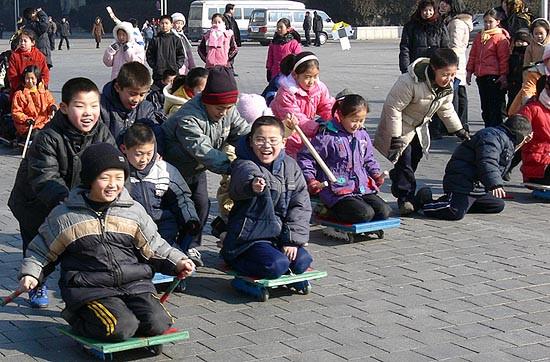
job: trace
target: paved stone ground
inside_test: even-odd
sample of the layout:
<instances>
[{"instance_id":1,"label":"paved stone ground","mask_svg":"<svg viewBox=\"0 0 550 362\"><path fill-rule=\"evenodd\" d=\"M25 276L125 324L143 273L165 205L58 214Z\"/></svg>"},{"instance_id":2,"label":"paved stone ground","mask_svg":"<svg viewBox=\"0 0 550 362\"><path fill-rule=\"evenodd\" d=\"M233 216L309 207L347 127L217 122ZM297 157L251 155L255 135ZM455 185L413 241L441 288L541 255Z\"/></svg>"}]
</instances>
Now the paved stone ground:
<instances>
[{"instance_id":1,"label":"paved stone ground","mask_svg":"<svg viewBox=\"0 0 550 362\"><path fill-rule=\"evenodd\" d=\"M156 360L221 361L271 360L280 361L330 361L351 360L374 361L550 361L550 285L548 205L536 202L520 184L520 176L517 170L506 189L515 195L501 215L469 215L460 222L433 221L419 216L403 218L401 228L387 230L385 239L349 244L327 239L317 227L312 227L310 246L316 268L328 271L329 276L313 283L312 293L307 296L292 294L283 288L274 290L269 302L261 303L239 294L230 287L229 278L212 268L220 262L213 237L207 235L202 250L207 265L188 281L187 292L170 296L167 306L177 320L175 326L190 331L190 340L168 346ZM55 274L49 281L51 304L47 310L32 310L23 297L0 310L0 353L4 360L83 360L88 358L69 339L59 335L55 328L64 323L59 314L63 306L57 287ZM368 120L368 130L373 132L386 94L398 75L396 42L363 42L352 44L352 51L341 52L337 43L313 49L321 59L321 76L334 94L346 86L368 97L372 108ZM5 205L20 159L16 151L0 147L0 266L0 294L6 294L17 287L16 275L21 258L18 225ZM111 72L101 65L102 51L93 50L93 40L75 40L70 51L55 51L51 88L59 101L62 82L74 76L88 76L103 85ZM266 47L246 45L241 51L236 61L240 90L247 92L260 92L264 85ZM453 136L434 143L430 159L422 161L417 173L420 184L433 186L439 193L444 166L457 142ZM474 129L481 128L477 88L469 87L470 114ZM214 197L218 178L211 174L208 188ZM383 185L384 197L396 207L387 185ZM144 357L137 352L120 355L125 360ZM388 168L389 163L381 161L383 167Z\"/></svg>"}]
</instances>

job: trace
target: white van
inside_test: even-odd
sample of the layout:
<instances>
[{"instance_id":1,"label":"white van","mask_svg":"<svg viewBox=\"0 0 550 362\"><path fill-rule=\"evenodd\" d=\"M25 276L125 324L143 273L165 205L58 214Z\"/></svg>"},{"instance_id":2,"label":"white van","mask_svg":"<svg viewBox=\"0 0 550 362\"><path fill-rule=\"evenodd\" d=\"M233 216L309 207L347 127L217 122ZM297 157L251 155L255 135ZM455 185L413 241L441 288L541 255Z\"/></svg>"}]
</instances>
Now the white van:
<instances>
[{"instance_id":1,"label":"white van","mask_svg":"<svg viewBox=\"0 0 550 362\"><path fill-rule=\"evenodd\" d=\"M320 40L321 44L325 44L328 38L332 38L332 28L334 24L331 18L323 10L305 9L301 9L295 10L286 8L272 9L263 8L261 9L256 9L252 12L248 26L248 39L259 42L263 45L268 45L272 38L276 30L276 25L279 19L286 18L290 20L292 26L300 35L303 41L305 41L305 33L303 29L303 23L305 16L305 12L309 11L312 17L315 10L323 20L323 30L320 36ZM313 42L314 36L313 31L310 32Z\"/></svg>"},{"instance_id":2,"label":"white van","mask_svg":"<svg viewBox=\"0 0 550 362\"><path fill-rule=\"evenodd\" d=\"M235 5L235 9L234 17L238 25L241 35L241 39L246 40L248 34L247 29L250 17L254 9L263 8L305 9L305 4L296 1L274 0L225 0L221 1L215 0L198 0L191 3L188 18L188 38L193 41L200 40L202 36L207 30L211 28L211 17L216 13L224 14L226 4L230 3Z\"/></svg>"}]
</instances>

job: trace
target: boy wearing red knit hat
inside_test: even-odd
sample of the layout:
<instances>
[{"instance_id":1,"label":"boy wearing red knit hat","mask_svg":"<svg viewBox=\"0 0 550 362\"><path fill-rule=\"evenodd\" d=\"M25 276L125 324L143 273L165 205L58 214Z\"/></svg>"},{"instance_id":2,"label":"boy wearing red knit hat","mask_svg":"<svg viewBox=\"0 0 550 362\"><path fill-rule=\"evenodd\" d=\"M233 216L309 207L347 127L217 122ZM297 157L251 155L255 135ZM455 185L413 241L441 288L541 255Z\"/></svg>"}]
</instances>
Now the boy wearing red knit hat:
<instances>
[{"instance_id":1,"label":"boy wearing red knit hat","mask_svg":"<svg viewBox=\"0 0 550 362\"><path fill-rule=\"evenodd\" d=\"M192 198L201 223L201 229L205 224L209 213L210 203L207 190L206 170L219 174L225 175L230 174L230 161L227 155L221 151L222 146L227 143L235 145L240 137L249 133L250 127L249 123L241 117L235 105L239 94L232 70L226 67L216 66L210 69L205 89L181 107L179 111L162 125L164 135L165 149L164 156L165 160L176 167L184 177L192 193ZM199 266L203 265L200 254L196 248L201 245L201 232L197 237L193 239L187 252L190 258Z\"/></svg>"}]
</instances>

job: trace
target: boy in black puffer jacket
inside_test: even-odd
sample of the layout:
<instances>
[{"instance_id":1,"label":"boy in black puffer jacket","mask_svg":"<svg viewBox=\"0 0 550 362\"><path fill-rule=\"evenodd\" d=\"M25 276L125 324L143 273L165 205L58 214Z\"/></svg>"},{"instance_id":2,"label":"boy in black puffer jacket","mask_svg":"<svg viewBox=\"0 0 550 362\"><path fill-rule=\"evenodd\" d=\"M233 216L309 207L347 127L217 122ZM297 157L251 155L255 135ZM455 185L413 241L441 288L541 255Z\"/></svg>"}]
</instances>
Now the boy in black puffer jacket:
<instances>
[{"instance_id":1,"label":"boy in black puffer jacket","mask_svg":"<svg viewBox=\"0 0 550 362\"><path fill-rule=\"evenodd\" d=\"M98 121L99 115L99 90L91 80L84 78L74 78L63 84L60 110L35 138L26 156L21 163L7 204L19 222L23 246L24 256L28 245L37 234L40 226L52 209L66 200L71 189L79 184L80 160L81 153L92 144L100 142L107 142L114 145L114 139L105 125ZM31 306L39 308L47 307L48 301L45 284L29 293Z\"/></svg>"},{"instance_id":2,"label":"boy in black puffer jacket","mask_svg":"<svg viewBox=\"0 0 550 362\"><path fill-rule=\"evenodd\" d=\"M29 246L27 257L23 260L19 276L21 289L30 290L59 263L61 270L59 284L65 305L62 316L71 326L74 332L85 337L112 342L123 341L135 335L144 336L160 335L171 327L173 318L155 295L156 291L151 279L156 269L165 274L176 275L181 272L186 277L194 271L194 264L180 251L171 247L160 237L153 222L139 203L133 201L124 187L129 171L128 163L120 152L111 144L100 143L88 147L82 156L81 186L72 190L67 200L52 211Z\"/></svg>"},{"instance_id":3,"label":"boy in black puffer jacket","mask_svg":"<svg viewBox=\"0 0 550 362\"><path fill-rule=\"evenodd\" d=\"M183 66L187 58L181 39L171 31L173 25L171 17L168 15L164 15L159 18L159 25L160 31L150 42L147 48L146 55L147 62L153 71L153 80L156 81L162 78L163 73L166 69L170 69L177 71Z\"/></svg>"},{"instance_id":4,"label":"boy in black puffer jacket","mask_svg":"<svg viewBox=\"0 0 550 362\"><path fill-rule=\"evenodd\" d=\"M444 195L436 201L432 200L431 190L427 187L420 189L415 198L418 207L422 209L426 216L446 220L460 220L468 213L499 213L503 210L505 205L503 199L507 195L503 189L504 183L503 176L509 169L516 147L530 140L532 133L532 128L528 119L521 115L513 115L502 124L496 127L488 127L478 132L469 140L465 141L457 147L447 165L443 181Z\"/></svg>"}]
</instances>

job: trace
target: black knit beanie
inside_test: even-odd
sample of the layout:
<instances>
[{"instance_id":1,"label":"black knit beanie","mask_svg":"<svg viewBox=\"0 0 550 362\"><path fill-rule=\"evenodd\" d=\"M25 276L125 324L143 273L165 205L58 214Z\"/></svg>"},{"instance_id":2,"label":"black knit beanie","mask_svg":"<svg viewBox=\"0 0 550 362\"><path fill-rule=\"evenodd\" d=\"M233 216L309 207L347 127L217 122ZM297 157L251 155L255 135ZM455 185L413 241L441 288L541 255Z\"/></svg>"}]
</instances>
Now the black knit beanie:
<instances>
[{"instance_id":1,"label":"black knit beanie","mask_svg":"<svg viewBox=\"0 0 550 362\"><path fill-rule=\"evenodd\" d=\"M205 88L202 92L201 99L203 103L213 105L236 103L238 98L238 88L232 70L229 68L221 66L215 66L209 70L209 72Z\"/></svg>"},{"instance_id":2,"label":"black knit beanie","mask_svg":"<svg viewBox=\"0 0 550 362\"><path fill-rule=\"evenodd\" d=\"M106 143L97 143L91 145L85 149L81 156L81 170L80 175L82 185L89 188L95 179L104 171L111 168L122 169L125 175L125 181L129 175L129 166L127 161L123 154L113 145Z\"/></svg>"}]
</instances>

